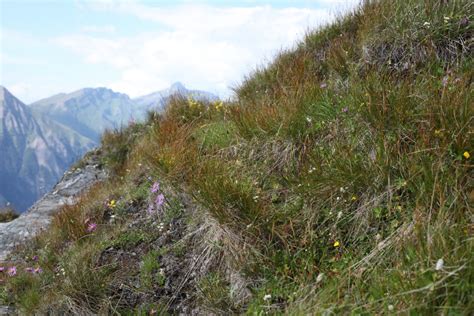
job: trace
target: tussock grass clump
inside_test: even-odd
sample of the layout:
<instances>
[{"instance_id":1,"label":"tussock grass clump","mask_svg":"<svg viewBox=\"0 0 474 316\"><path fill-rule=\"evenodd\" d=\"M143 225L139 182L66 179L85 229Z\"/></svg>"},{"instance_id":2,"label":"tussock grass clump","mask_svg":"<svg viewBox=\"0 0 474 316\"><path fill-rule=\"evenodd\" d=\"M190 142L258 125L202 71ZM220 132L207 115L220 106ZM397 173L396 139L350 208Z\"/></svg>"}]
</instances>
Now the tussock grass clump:
<instances>
[{"instance_id":1,"label":"tussock grass clump","mask_svg":"<svg viewBox=\"0 0 474 316\"><path fill-rule=\"evenodd\" d=\"M118 174L83 201L57 216L49 239L48 262L61 262L60 251L76 252L75 248L93 241L98 250L108 237L118 239L112 245L125 249L139 249L144 257L141 269L135 270L148 290L158 288L162 281L159 274L164 255L151 238L134 238L124 225L134 218L132 210L144 210L151 196L139 186L152 184L146 179L158 176L193 199L185 208L178 202L168 201L166 214L152 231L160 233L178 224L191 228L166 252L183 259L193 252L186 241L193 240L199 251L171 299L165 302L148 292L145 303L157 303L157 310L172 310L179 293L198 293L180 301L203 311L218 313L280 314L384 314L388 313L439 314L471 314L474 310L473 176L472 167L473 142L472 57L472 5L467 1L380 1L364 1L355 11L324 28L308 33L295 49L281 52L272 63L247 76L236 89L233 101L211 103L178 97L170 99L166 112L161 115L151 113L146 123L104 135L103 144L107 163ZM97 206L95 201L116 199L122 217L118 223L108 223L109 233L89 235L66 220L77 218L74 223L90 218L101 226L111 210ZM100 275L102 282L114 283L114 268ZM103 291L96 295L109 300L115 294ZM198 270L207 272L190 277Z\"/></svg>"},{"instance_id":2,"label":"tussock grass clump","mask_svg":"<svg viewBox=\"0 0 474 316\"><path fill-rule=\"evenodd\" d=\"M0 208L0 223L7 222L9 222L17 218L19 215L13 208L9 207L3 207L5 208Z\"/></svg>"}]
</instances>

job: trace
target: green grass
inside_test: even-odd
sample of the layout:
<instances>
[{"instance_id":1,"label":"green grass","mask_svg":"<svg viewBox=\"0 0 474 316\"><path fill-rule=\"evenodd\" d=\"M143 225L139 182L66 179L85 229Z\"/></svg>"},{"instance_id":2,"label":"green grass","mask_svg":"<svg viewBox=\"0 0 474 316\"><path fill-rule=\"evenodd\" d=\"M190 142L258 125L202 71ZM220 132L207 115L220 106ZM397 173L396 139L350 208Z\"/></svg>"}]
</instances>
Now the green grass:
<instances>
[{"instance_id":1,"label":"green grass","mask_svg":"<svg viewBox=\"0 0 474 316\"><path fill-rule=\"evenodd\" d=\"M237 307L230 312L254 314L438 314L469 315L474 311L473 175L472 166L473 144L472 56L469 46L472 41L473 6L467 1L381 1L366 1L356 10L320 30L309 32L296 48L281 52L273 62L247 76L235 90L235 98L226 102L210 103L180 98L171 99L164 115L151 114L145 123L105 134L103 138L104 162L116 173L101 189L89 193L78 205L66 208L56 218L51 232L35 247L45 253L43 261L52 271L57 262L69 263L69 257L91 252L81 260L82 268L70 269L81 292L109 299L112 294L97 288L100 283L110 284L125 272L119 267L94 276L89 289L86 273L98 268L92 264L104 239L113 240L122 248L144 251L138 273L147 292L164 282L157 274L161 268L153 238L143 239L140 231L158 225L142 226L137 232L127 225L136 221L135 211L144 216L146 207L154 197L148 190L154 178L162 178L173 191L188 193L197 211L192 213L177 196L167 199L165 208L156 220L168 227L183 217L191 232L181 240L195 239L196 244L212 242L213 261L209 261L209 274L198 278L195 288L181 288L188 293L199 293L189 301L213 312L229 311L224 305ZM232 294L236 285L228 271L238 271L246 281L245 287L251 294L240 301ZM109 224L102 201L116 199L120 221ZM94 218L101 228L92 236L87 235L82 224L85 218ZM183 261L192 249L184 248L188 243L177 242L171 248ZM41 282L66 291L64 280L46 279L46 272ZM212 233L200 241L199 232L207 227ZM163 304L159 299L149 298L146 304ZM86 299L78 297L77 304L86 304ZM436 268L441 258L445 265Z\"/></svg>"},{"instance_id":2,"label":"green grass","mask_svg":"<svg viewBox=\"0 0 474 316\"><path fill-rule=\"evenodd\" d=\"M152 250L143 257L140 273L140 278L142 284L145 288L150 289L156 286L160 287L163 286L165 281L164 270L160 269L160 265L158 260L159 258L159 252Z\"/></svg>"},{"instance_id":3,"label":"green grass","mask_svg":"<svg viewBox=\"0 0 474 316\"><path fill-rule=\"evenodd\" d=\"M231 308L232 302L229 296L230 292L229 289L229 285L226 279L221 275L217 273L211 273L201 279L198 286L199 290L198 296L201 304L205 306L209 306L211 310L215 310L213 311L219 313L231 312Z\"/></svg>"},{"instance_id":4,"label":"green grass","mask_svg":"<svg viewBox=\"0 0 474 316\"><path fill-rule=\"evenodd\" d=\"M145 242L148 236L143 232L141 231L131 231L127 230L122 234L121 234L116 238L112 241L111 246L123 249L132 249L141 243Z\"/></svg>"}]
</instances>

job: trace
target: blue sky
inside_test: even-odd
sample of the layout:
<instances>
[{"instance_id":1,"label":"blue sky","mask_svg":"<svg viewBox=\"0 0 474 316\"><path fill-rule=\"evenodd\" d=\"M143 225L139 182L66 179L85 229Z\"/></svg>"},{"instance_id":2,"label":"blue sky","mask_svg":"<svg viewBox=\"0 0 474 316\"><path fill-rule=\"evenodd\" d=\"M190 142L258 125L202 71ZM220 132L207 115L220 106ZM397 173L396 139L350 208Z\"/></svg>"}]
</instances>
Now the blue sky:
<instances>
[{"instance_id":1,"label":"blue sky","mask_svg":"<svg viewBox=\"0 0 474 316\"><path fill-rule=\"evenodd\" d=\"M122 1L110 0L82 1L0 0L0 84L5 86L24 102L29 103L60 92L69 92L85 87L105 86L134 97L165 88L175 81L182 81L187 87L207 90L225 97L230 95L230 88L238 84L243 76L272 58L279 49L291 47L308 30L330 21L336 14L352 8L358 0L266 1Z\"/></svg>"}]
</instances>

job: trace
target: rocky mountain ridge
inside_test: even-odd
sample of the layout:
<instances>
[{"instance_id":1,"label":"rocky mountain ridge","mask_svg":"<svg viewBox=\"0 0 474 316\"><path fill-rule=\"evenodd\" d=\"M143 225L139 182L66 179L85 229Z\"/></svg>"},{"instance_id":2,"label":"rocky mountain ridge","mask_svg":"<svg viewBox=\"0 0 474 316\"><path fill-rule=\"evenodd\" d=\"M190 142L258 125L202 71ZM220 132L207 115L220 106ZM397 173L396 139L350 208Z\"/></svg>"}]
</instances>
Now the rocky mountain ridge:
<instances>
[{"instance_id":1,"label":"rocky mountain ridge","mask_svg":"<svg viewBox=\"0 0 474 316\"><path fill-rule=\"evenodd\" d=\"M126 94L118 93L106 88L85 88L67 94L63 93L35 102L29 106L34 112L48 115L51 118L73 129L80 134L91 139L97 143L103 130L117 128L128 123L129 120L135 116L137 111L136 106Z\"/></svg>"},{"instance_id":2,"label":"rocky mountain ridge","mask_svg":"<svg viewBox=\"0 0 474 316\"><path fill-rule=\"evenodd\" d=\"M34 237L40 231L48 226L51 221L53 215L64 205L74 203L77 196L89 188L95 183L106 178L106 172L101 167L99 159L95 152L90 152L84 159L81 167L71 169L65 172L61 180L55 185L53 189L33 205L29 210L13 221L6 223L0 223L0 262L4 260L15 247Z\"/></svg>"},{"instance_id":3,"label":"rocky mountain ridge","mask_svg":"<svg viewBox=\"0 0 474 316\"><path fill-rule=\"evenodd\" d=\"M107 88L85 88L69 93L62 93L38 101L28 106L15 97L5 88L1 87L0 130L0 157L3 164L0 168L0 207L7 205L13 206L18 212L23 212L52 187L66 169L87 151L99 144L102 132L107 129L118 129L132 121L141 121L149 110L162 111L167 100L175 94L201 99L216 100L216 96L206 92L197 90L188 90L183 84L178 82L166 89L155 92L143 97L132 99L127 95Z\"/></svg>"},{"instance_id":4,"label":"rocky mountain ridge","mask_svg":"<svg viewBox=\"0 0 474 316\"><path fill-rule=\"evenodd\" d=\"M181 82L176 82L166 89L157 91L147 95L132 99L126 94L114 91L110 89L102 87L96 88L85 88L69 93L62 93L35 102L30 105L31 109L35 112L45 114L57 121L71 128L80 134L97 142L98 142L102 133L105 129L115 129L127 124L131 121L138 121L145 118L147 111L154 110L152 111L162 112L167 101L171 96L176 94L201 100L204 99L215 100L219 97L207 92L198 90L189 90Z\"/></svg>"},{"instance_id":5,"label":"rocky mountain ridge","mask_svg":"<svg viewBox=\"0 0 474 316\"><path fill-rule=\"evenodd\" d=\"M58 212L62 206L75 203L77 197L96 183L103 180L107 177L107 173L101 166L98 158L97 151L89 153L83 160L82 168L73 168L64 173L62 178L51 191L34 204L28 211L13 221L6 223L0 223L0 263L5 260L16 247L22 245L27 241L35 237L38 233L47 228L51 221L54 214ZM9 307L0 305L0 315L15 315L15 310Z\"/></svg>"},{"instance_id":6,"label":"rocky mountain ridge","mask_svg":"<svg viewBox=\"0 0 474 316\"><path fill-rule=\"evenodd\" d=\"M192 98L198 100L207 100L214 101L219 98L215 95L206 91L198 90L190 90L185 87L181 82L176 82L167 89L162 90L158 91L139 97L132 99L138 106L142 107L146 110L163 111L166 104L168 100L171 96L176 94Z\"/></svg>"},{"instance_id":7,"label":"rocky mountain ridge","mask_svg":"<svg viewBox=\"0 0 474 316\"><path fill-rule=\"evenodd\" d=\"M52 187L64 171L68 167L86 152L96 144L89 139L80 135L69 128L41 114L33 113L31 109L14 96L5 87L0 87L0 162L0 205L10 203L16 210L23 211Z\"/></svg>"}]
</instances>

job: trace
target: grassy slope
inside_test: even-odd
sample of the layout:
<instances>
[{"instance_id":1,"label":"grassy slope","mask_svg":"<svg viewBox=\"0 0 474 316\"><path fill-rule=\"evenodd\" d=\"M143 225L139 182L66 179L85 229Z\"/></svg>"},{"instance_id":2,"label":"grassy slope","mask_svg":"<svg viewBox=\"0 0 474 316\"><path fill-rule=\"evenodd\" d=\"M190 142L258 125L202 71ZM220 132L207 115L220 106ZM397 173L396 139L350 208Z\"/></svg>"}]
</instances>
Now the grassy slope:
<instances>
[{"instance_id":1,"label":"grassy slope","mask_svg":"<svg viewBox=\"0 0 474 316\"><path fill-rule=\"evenodd\" d=\"M38 276L23 275L8 279L1 297L31 311L54 300L63 308L74 306L97 312L113 312L118 299L111 294L108 286L127 273L139 273L140 291L156 294L162 283L149 256L161 258L152 243L162 233L152 218L138 231L140 238L127 229L151 202L149 188L153 179L159 178L175 191L185 191L195 199L201 220L188 220L188 225L197 227L212 220L219 229L214 245L229 266L244 275L252 295L238 304L229 292L232 282L220 268L212 267L195 282L198 292L193 303L212 311L223 312L318 314L323 312L380 314L402 312L468 314L474 312L474 244L472 155L473 151L472 124L472 32L473 8L469 1L373 1L325 28L307 35L297 48L283 52L270 64L250 74L236 90L236 101L207 104L191 100L172 99L164 116L151 115L145 124L136 124L123 131L103 135L103 146L107 164L117 175L84 197L78 205L63 210L49 230L25 254L40 253L40 263L46 271ZM112 240L120 240L139 249L140 263L134 269L97 264ZM169 307L156 296L150 295L129 308L156 309ZM83 224L86 218L93 218L100 226L92 236L86 232ZM180 214L169 198L164 217ZM103 202L112 199L118 200L118 207L105 207ZM119 217L115 223L110 221L111 212Z\"/></svg>"}]
</instances>

